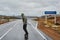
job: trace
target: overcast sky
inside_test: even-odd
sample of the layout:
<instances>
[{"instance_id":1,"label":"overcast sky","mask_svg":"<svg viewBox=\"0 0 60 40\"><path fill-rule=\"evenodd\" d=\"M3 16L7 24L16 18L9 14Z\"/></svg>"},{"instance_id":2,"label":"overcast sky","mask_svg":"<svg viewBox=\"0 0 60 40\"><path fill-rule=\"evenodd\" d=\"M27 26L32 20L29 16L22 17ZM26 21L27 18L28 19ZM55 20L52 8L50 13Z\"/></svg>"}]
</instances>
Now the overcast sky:
<instances>
[{"instance_id":1,"label":"overcast sky","mask_svg":"<svg viewBox=\"0 0 60 40\"><path fill-rule=\"evenodd\" d=\"M15 15L16 16L22 14L20 13L24 13L26 15L35 16L39 16L44 15L44 11L49 10L57 11L59 14L60 8L60 0L0 0L0 15Z\"/></svg>"}]
</instances>

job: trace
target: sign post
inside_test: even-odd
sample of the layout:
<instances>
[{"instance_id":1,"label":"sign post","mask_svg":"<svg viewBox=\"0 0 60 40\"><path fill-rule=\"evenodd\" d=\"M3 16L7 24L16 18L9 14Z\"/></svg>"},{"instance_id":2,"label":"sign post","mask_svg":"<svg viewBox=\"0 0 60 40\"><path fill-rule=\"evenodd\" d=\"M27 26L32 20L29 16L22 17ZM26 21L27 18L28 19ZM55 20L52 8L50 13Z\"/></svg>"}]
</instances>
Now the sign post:
<instances>
[{"instance_id":1,"label":"sign post","mask_svg":"<svg viewBox=\"0 0 60 40\"><path fill-rule=\"evenodd\" d=\"M54 15L55 17L54 21L56 24L56 15Z\"/></svg>"},{"instance_id":2,"label":"sign post","mask_svg":"<svg viewBox=\"0 0 60 40\"><path fill-rule=\"evenodd\" d=\"M47 23L47 15L54 15L54 23L56 23L56 13L58 12L54 11L45 11L46 17L45 15L45 20Z\"/></svg>"}]
</instances>

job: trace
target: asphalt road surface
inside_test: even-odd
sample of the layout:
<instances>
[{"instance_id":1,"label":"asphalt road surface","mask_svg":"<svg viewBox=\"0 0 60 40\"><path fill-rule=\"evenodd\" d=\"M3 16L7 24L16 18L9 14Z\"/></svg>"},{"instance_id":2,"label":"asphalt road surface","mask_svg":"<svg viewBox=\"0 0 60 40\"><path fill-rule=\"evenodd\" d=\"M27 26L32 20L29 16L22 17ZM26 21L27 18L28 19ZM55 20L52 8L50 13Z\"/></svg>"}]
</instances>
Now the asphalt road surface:
<instances>
[{"instance_id":1,"label":"asphalt road surface","mask_svg":"<svg viewBox=\"0 0 60 40\"><path fill-rule=\"evenodd\" d=\"M44 40L44 36L43 38L34 28L36 27L34 27L28 23L27 28L29 33L28 38L29 39L25 39L24 37L24 33L25 34L23 30L23 24L21 20L17 20L17 21L10 22L0 25L0 40ZM29 21L28 20L28 22L29 22ZM32 22L31 21L31 23L32 23ZM50 40L51 40L51 39L50 38Z\"/></svg>"}]
</instances>

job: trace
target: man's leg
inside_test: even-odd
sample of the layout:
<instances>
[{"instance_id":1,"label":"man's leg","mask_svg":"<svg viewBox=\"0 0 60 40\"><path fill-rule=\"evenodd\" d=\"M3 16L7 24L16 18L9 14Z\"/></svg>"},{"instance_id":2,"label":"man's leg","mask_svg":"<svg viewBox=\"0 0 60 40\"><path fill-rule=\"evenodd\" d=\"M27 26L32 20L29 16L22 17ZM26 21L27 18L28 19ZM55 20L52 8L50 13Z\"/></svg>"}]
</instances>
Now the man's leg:
<instances>
[{"instance_id":1,"label":"man's leg","mask_svg":"<svg viewBox=\"0 0 60 40\"><path fill-rule=\"evenodd\" d=\"M24 23L23 28L26 34L28 34L27 28L27 24L25 24Z\"/></svg>"},{"instance_id":2,"label":"man's leg","mask_svg":"<svg viewBox=\"0 0 60 40\"><path fill-rule=\"evenodd\" d=\"M25 32L25 38L28 38L28 33L27 28L27 24L25 24L24 23L23 28Z\"/></svg>"}]
</instances>

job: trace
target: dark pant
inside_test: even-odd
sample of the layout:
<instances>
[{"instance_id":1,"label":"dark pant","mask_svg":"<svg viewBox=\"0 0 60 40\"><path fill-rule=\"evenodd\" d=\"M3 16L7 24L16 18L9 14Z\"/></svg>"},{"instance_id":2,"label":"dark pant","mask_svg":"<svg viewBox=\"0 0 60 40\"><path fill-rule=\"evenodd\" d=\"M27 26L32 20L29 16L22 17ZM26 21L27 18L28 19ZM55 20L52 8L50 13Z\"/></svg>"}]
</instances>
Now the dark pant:
<instances>
[{"instance_id":1,"label":"dark pant","mask_svg":"<svg viewBox=\"0 0 60 40\"><path fill-rule=\"evenodd\" d=\"M27 35L28 33L27 28L27 24L23 24L23 30L24 30Z\"/></svg>"}]
</instances>

